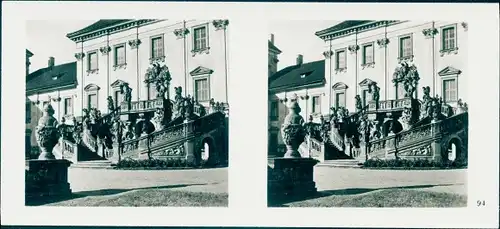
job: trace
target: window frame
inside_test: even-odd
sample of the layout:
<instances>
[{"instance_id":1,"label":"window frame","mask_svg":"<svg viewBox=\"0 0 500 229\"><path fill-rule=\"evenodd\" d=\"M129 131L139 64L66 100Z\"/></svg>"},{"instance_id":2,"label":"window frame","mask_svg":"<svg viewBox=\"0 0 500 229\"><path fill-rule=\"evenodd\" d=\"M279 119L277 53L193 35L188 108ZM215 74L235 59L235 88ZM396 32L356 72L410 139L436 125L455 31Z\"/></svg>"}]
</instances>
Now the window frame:
<instances>
[{"instance_id":1,"label":"window frame","mask_svg":"<svg viewBox=\"0 0 500 229\"><path fill-rule=\"evenodd\" d=\"M100 87L95 84L89 84L84 88L85 94L85 102L87 105L87 109L90 109L90 95L96 95L96 108L99 109L99 93Z\"/></svg>"},{"instance_id":2,"label":"window frame","mask_svg":"<svg viewBox=\"0 0 500 229\"><path fill-rule=\"evenodd\" d=\"M193 77L193 92L196 101L199 102L206 102L210 101L211 97L210 82L210 76L208 75L204 75L206 76L199 76ZM197 81L203 81L201 80L206 80L207 82L207 96L206 100L200 100L198 99L198 95L197 86L196 85Z\"/></svg>"},{"instance_id":3,"label":"window frame","mask_svg":"<svg viewBox=\"0 0 500 229\"><path fill-rule=\"evenodd\" d=\"M412 58L414 57L414 53L413 34L412 33L408 34L400 35L398 38L398 55L399 59L407 59ZM411 52L409 55L403 56L404 51L403 42L401 41L408 38L410 41Z\"/></svg>"},{"instance_id":4,"label":"window frame","mask_svg":"<svg viewBox=\"0 0 500 229\"><path fill-rule=\"evenodd\" d=\"M86 94L87 104L87 109L89 109L89 110L94 107L91 106L91 101L90 97L93 96L97 97L96 98L96 107L94 108L98 109L98 107L99 101L97 92L89 92Z\"/></svg>"},{"instance_id":5,"label":"window frame","mask_svg":"<svg viewBox=\"0 0 500 229\"><path fill-rule=\"evenodd\" d=\"M96 71L99 70L99 64L98 51L96 48L95 50L89 51L87 53L87 71L90 72ZM96 60L96 64L95 68L92 68L91 61L91 55L95 55Z\"/></svg>"},{"instance_id":6,"label":"window frame","mask_svg":"<svg viewBox=\"0 0 500 229\"><path fill-rule=\"evenodd\" d=\"M74 101L72 96L65 96L67 97L63 97L62 102L63 100L63 115L65 116L69 115L73 115L74 113ZM69 99L71 102L71 109L70 113L68 113L66 101L67 100Z\"/></svg>"},{"instance_id":7,"label":"window frame","mask_svg":"<svg viewBox=\"0 0 500 229\"><path fill-rule=\"evenodd\" d=\"M153 100L157 98L158 94L156 90L156 85L154 83L150 82L148 83L147 84L147 99L149 100ZM155 93L154 94L154 98L152 95L151 90L154 89Z\"/></svg>"},{"instance_id":8,"label":"window frame","mask_svg":"<svg viewBox=\"0 0 500 229\"><path fill-rule=\"evenodd\" d=\"M335 52L335 70L343 70L347 68L347 49L345 48L341 48L343 49L337 49ZM339 53L343 53L342 52L344 53L344 66L341 68L339 65Z\"/></svg>"},{"instance_id":9,"label":"window frame","mask_svg":"<svg viewBox=\"0 0 500 229\"><path fill-rule=\"evenodd\" d=\"M338 82L332 86L333 93L335 97L334 99L334 103L337 110L339 108L338 95L336 94L340 94L343 93L344 95L344 97L343 101L344 107L347 106L347 91L348 87L345 83L341 82Z\"/></svg>"},{"instance_id":10,"label":"window frame","mask_svg":"<svg viewBox=\"0 0 500 229\"><path fill-rule=\"evenodd\" d=\"M457 24L456 23L452 24L451 24L440 27L441 33L440 39L441 47L440 51L443 52L453 51L458 49L458 37ZM450 48L445 48L445 33L443 32L448 29L453 29L454 33L454 46Z\"/></svg>"},{"instance_id":11,"label":"window frame","mask_svg":"<svg viewBox=\"0 0 500 229\"><path fill-rule=\"evenodd\" d=\"M114 67L122 66L127 64L126 45L126 43L121 43L113 46L114 60ZM118 63L118 52L117 52L119 48L123 48L124 50L124 62L122 63Z\"/></svg>"},{"instance_id":12,"label":"window frame","mask_svg":"<svg viewBox=\"0 0 500 229\"><path fill-rule=\"evenodd\" d=\"M459 93L458 95L459 87L458 76L454 75L452 75L450 76L442 77L441 82L441 89L443 101L446 103L452 103L457 102L459 98L458 97ZM454 81L455 83L455 93L454 91L455 99L453 100L446 100L445 93L446 92L445 83L447 81Z\"/></svg>"},{"instance_id":13,"label":"window frame","mask_svg":"<svg viewBox=\"0 0 500 229\"><path fill-rule=\"evenodd\" d=\"M321 114L321 95L315 95L311 96L311 103L312 107L311 108L312 114ZM314 109L317 108L314 106L318 106L319 110ZM317 102L318 102L316 105L315 98L317 98Z\"/></svg>"},{"instance_id":14,"label":"window frame","mask_svg":"<svg viewBox=\"0 0 500 229\"><path fill-rule=\"evenodd\" d=\"M165 46L164 33L156 35L150 37L150 55L150 60L155 60L164 58L166 53ZM154 56L155 51L154 50L154 42L156 39L160 39L161 41L162 52L161 52L159 56Z\"/></svg>"},{"instance_id":15,"label":"window frame","mask_svg":"<svg viewBox=\"0 0 500 229\"><path fill-rule=\"evenodd\" d=\"M375 49L374 42L369 42L367 43L366 43L361 46L362 48L362 66L370 65L375 63ZM373 49L371 51L372 59L370 62L367 62L366 57L366 47L370 47L369 46Z\"/></svg>"},{"instance_id":16,"label":"window frame","mask_svg":"<svg viewBox=\"0 0 500 229\"><path fill-rule=\"evenodd\" d=\"M202 51L207 50L210 48L209 41L209 23L202 23L204 24L197 25L192 27L192 52L198 52ZM196 45L196 40L197 42L195 30L203 28L205 29L205 47L201 48L197 48Z\"/></svg>"}]
</instances>

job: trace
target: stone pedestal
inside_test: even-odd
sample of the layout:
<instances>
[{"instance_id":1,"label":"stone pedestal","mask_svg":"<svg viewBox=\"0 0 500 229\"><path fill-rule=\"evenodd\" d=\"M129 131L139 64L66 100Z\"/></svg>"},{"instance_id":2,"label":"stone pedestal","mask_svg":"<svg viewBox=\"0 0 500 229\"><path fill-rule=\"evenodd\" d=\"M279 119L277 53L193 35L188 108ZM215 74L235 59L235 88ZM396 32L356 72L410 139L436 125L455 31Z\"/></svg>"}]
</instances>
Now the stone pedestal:
<instances>
[{"instance_id":1,"label":"stone pedestal","mask_svg":"<svg viewBox=\"0 0 500 229\"><path fill-rule=\"evenodd\" d=\"M63 196L71 194L70 184L68 182L68 168L72 162L64 159L59 159L55 160L26 160L25 177L25 196L27 201L34 198L56 196Z\"/></svg>"},{"instance_id":2,"label":"stone pedestal","mask_svg":"<svg viewBox=\"0 0 500 229\"><path fill-rule=\"evenodd\" d=\"M317 160L310 158L274 158L274 168L269 171L268 178L268 195L270 199L294 198L298 198L312 195L316 193L317 191L315 183L313 179L313 168L318 162Z\"/></svg>"}]
</instances>

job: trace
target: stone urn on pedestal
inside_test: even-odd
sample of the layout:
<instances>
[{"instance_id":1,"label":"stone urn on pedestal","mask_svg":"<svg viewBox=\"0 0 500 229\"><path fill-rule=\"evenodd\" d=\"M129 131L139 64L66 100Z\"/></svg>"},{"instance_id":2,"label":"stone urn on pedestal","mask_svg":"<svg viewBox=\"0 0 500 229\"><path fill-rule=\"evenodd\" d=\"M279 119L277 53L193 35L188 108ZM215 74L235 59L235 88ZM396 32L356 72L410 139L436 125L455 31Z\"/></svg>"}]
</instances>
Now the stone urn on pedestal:
<instances>
[{"instance_id":1,"label":"stone urn on pedestal","mask_svg":"<svg viewBox=\"0 0 500 229\"><path fill-rule=\"evenodd\" d=\"M296 100L292 100L289 106L290 113L286 116L281 131L283 138L283 140L286 145L287 150L283 158L274 158L273 160L274 168L269 168L268 181L268 199L295 198L299 198L314 194L317 190L313 178L313 167L319 162L312 158L303 158L298 151L299 146L304 142L306 134L306 130L304 126L304 121L300 114L300 108Z\"/></svg>"},{"instance_id":2,"label":"stone urn on pedestal","mask_svg":"<svg viewBox=\"0 0 500 229\"><path fill-rule=\"evenodd\" d=\"M36 160L26 160L25 177L25 188L26 201L27 203L34 198L37 198L49 196L58 196L71 194L70 186L67 180L68 167L71 163L70 161L63 159L56 159L56 158L52 151L57 144L60 134L57 128L57 120L53 117L54 111L51 105L48 104L43 107L43 115L39 120L36 130L36 136L37 142L42 152Z\"/></svg>"}]
</instances>

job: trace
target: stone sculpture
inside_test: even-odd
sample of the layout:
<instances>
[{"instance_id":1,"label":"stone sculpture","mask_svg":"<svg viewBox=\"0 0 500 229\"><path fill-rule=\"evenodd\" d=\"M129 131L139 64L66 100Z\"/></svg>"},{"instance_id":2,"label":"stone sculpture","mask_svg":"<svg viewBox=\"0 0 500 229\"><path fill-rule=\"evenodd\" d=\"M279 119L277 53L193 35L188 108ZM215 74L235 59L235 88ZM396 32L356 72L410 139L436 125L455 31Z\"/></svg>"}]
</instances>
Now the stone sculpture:
<instances>
[{"instance_id":1,"label":"stone sculpture","mask_svg":"<svg viewBox=\"0 0 500 229\"><path fill-rule=\"evenodd\" d=\"M52 154L53 149L58 142L59 136L60 134L57 128L58 122L53 116L54 110L50 104L46 104L43 109L43 116L39 119L38 124L36 128L36 136L37 142L41 150L41 153L38 158L40 160L50 160L55 159L53 152Z\"/></svg>"},{"instance_id":2,"label":"stone sculpture","mask_svg":"<svg viewBox=\"0 0 500 229\"><path fill-rule=\"evenodd\" d=\"M377 109L378 107L380 96L380 88L378 87L376 82L374 82L369 85L371 93L372 93L372 101L374 101L376 105Z\"/></svg>"},{"instance_id":3,"label":"stone sculpture","mask_svg":"<svg viewBox=\"0 0 500 229\"><path fill-rule=\"evenodd\" d=\"M355 101L356 109L357 111L361 111L363 108L361 99L360 95L356 95L355 97Z\"/></svg>"},{"instance_id":4,"label":"stone sculpture","mask_svg":"<svg viewBox=\"0 0 500 229\"><path fill-rule=\"evenodd\" d=\"M408 97L413 98L414 93L418 84L419 79L419 74L415 65L413 63L410 67L409 63L403 62L400 66L396 68L394 73L393 76L393 83L398 84L402 83L405 91L405 97Z\"/></svg>"},{"instance_id":5,"label":"stone sculpture","mask_svg":"<svg viewBox=\"0 0 500 229\"><path fill-rule=\"evenodd\" d=\"M108 96L107 101L107 105L109 113L110 112L115 110L114 103L112 96Z\"/></svg>"},{"instance_id":6,"label":"stone sculpture","mask_svg":"<svg viewBox=\"0 0 500 229\"><path fill-rule=\"evenodd\" d=\"M283 140L286 145L287 151L284 157L287 158L300 158L301 156L298 151L298 147L304 142L305 136L305 132L303 124L304 124L304 119L299 114L301 110L295 98L289 106L289 114L285 118L284 122L281 129L282 137L283 135Z\"/></svg>"}]
</instances>

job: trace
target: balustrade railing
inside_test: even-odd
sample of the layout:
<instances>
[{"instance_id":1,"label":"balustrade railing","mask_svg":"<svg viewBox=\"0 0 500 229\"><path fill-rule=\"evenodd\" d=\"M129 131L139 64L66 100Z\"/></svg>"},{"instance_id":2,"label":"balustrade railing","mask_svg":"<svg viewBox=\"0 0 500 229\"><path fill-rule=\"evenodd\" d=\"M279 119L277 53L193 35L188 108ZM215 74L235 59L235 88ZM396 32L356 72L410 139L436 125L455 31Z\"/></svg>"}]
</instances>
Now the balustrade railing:
<instances>
[{"instance_id":1,"label":"balustrade railing","mask_svg":"<svg viewBox=\"0 0 500 229\"><path fill-rule=\"evenodd\" d=\"M63 139L61 139L61 151L62 159L65 159L72 158L75 152L74 151L75 147L75 143L73 143L67 140Z\"/></svg>"},{"instance_id":2,"label":"balustrade railing","mask_svg":"<svg viewBox=\"0 0 500 229\"><path fill-rule=\"evenodd\" d=\"M128 103L126 102L122 102L120 108L120 112L136 112L153 111L157 108L163 108L163 99L156 99L152 100L146 100L134 101L130 102L130 108Z\"/></svg>"},{"instance_id":3,"label":"balustrade railing","mask_svg":"<svg viewBox=\"0 0 500 229\"><path fill-rule=\"evenodd\" d=\"M147 148L153 147L163 143L177 141L195 136L198 132L199 133L207 132L221 126L224 118L221 112L210 114L189 122L176 125L167 128L159 131L156 131L148 135L141 136L141 137L124 141L119 147L120 154L122 154L133 151L139 149L140 143L144 143Z\"/></svg>"},{"instance_id":4,"label":"balustrade railing","mask_svg":"<svg viewBox=\"0 0 500 229\"><path fill-rule=\"evenodd\" d=\"M468 113L460 113L462 114L454 115L446 119L438 121L437 122L424 125L408 130L400 132L394 135L372 141L369 142L369 148L368 152L373 153L380 150L387 149L393 149L391 148L406 146L431 140L438 138L445 133L455 133L460 130L467 127L468 123Z\"/></svg>"},{"instance_id":5,"label":"balustrade railing","mask_svg":"<svg viewBox=\"0 0 500 229\"><path fill-rule=\"evenodd\" d=\"M404 99L387 100L379 101L377 109L376 104L374 101L370 101L368 105L368 111L388 111L402 109L407 108L411 108L412 106L412 99L410 98L402 98Z\"/></svg>"},{"instance_id":6,"label":"balustrade railing","mask_svg":"<svg viewBox=\"0 0 500 229\"><path fill-rule=\"evenodd\" d=\"M82 141L86 147L90 149L92 152L96 152L98 151L98 147L96 138L94 138L91 134L89 130L84 130L82 135Z\"/></svg>"},{"instance_id":7,"label":"balustrade railing","mask_svg":"<svg viewBox=\"0 0 500 229\"><path fill-rule=\"evenodd\" d=\"M312 152L312 154L319 153L321 153L322 147L321 147L323 143L313 138L310 138L310 149L316 152Z\"/></svg>"},{"instance_id":8,"label":"balustrade railing","mask_svg":"<svg viewBox=\"0 0 500 229\"><path fill-rule=\"evenodd\" d=\"M332 129L330 132L330 140L335 147L339 150L344 151L345 149L345 145L344 138L340 135L336 129Z\"/></svg>"}]
</instances>

